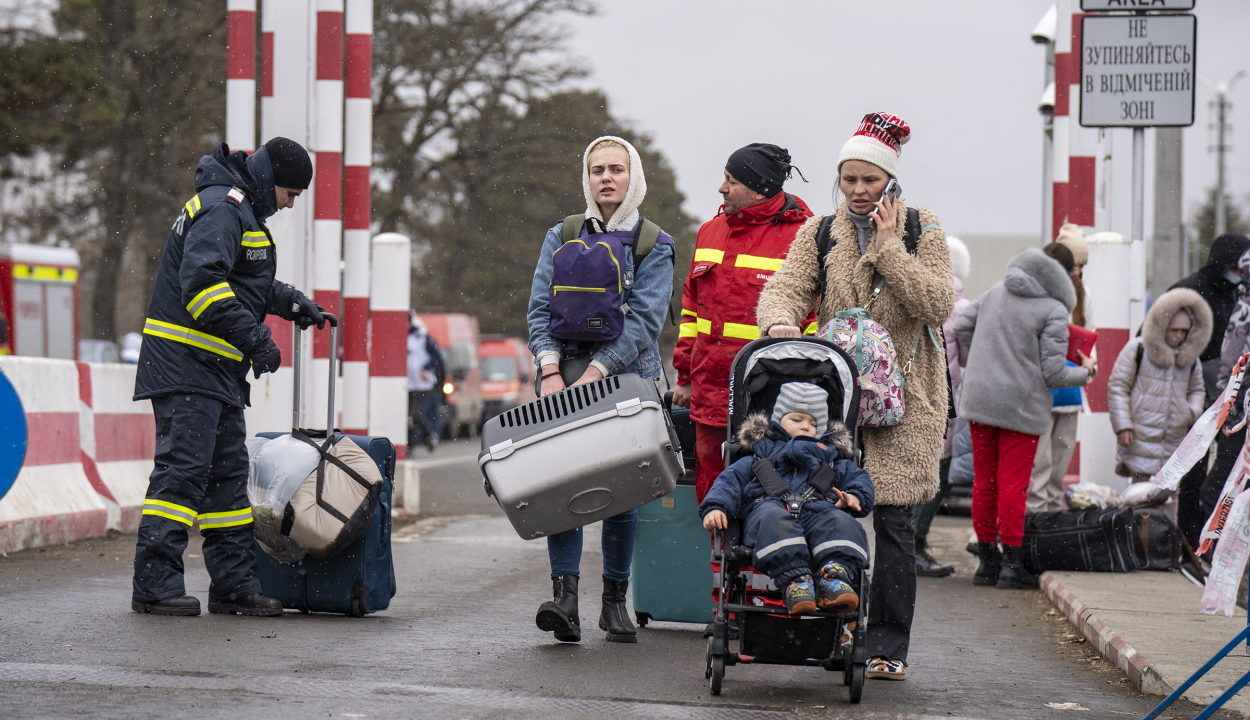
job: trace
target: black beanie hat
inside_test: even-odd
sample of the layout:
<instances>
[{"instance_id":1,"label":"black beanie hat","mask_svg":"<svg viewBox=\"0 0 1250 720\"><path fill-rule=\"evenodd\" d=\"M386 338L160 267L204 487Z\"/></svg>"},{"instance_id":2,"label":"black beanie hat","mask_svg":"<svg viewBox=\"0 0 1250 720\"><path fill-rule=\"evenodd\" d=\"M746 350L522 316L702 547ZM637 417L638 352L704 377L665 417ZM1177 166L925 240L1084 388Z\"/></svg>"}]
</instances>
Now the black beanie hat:
<instances>
[{"instance_id":1,"label":"black beanie hat","mask_svg":"<svg viewBox=\"0 0 1250 720\"><path fill-rule=\"evenodd\" d=\"M760 143L753 143L737 150L730 156L725 169L732 177L756 192L770 198L779 193L791 170L791 157L787 150L772 144Z\"/></svg>"},{"instance_id":2,"label":"black beanie hat","mask_svg":"<svg viewBox=\"0 0 1250 720\"><path fill-rule=\"evenodd\" d=\"M275 137L264 144L271 166L275 186L303 190L309 187L313 174L312 162L307 152L298 142L282 137Z\"/></svg>"}]
</instances>

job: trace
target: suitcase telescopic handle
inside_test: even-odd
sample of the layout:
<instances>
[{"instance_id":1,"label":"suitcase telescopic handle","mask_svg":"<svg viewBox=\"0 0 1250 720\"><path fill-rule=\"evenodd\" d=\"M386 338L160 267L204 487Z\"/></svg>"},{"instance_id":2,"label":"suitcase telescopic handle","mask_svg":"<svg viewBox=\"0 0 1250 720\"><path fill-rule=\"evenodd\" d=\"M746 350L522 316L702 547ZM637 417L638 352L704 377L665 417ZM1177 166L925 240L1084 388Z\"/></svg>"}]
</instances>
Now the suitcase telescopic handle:
<instances>
[{"instance_id":1,"label":"suitcase telescopic handle","mask_svg":"<svg viewBox=\"0 0 1250 720\"><path fill-rule=\"evenodd\" d=\"M322 315L330 325L330 355L327 412L327 438L331 437L334 429L337 349L337 341L339 321L336 315L324 311ZM301 417L301 379L302 357L302 334L304 329L294 323L293 363L294 377L294 389L292 424L292 429L299 429Z\"/></svg>"}]
</instances>

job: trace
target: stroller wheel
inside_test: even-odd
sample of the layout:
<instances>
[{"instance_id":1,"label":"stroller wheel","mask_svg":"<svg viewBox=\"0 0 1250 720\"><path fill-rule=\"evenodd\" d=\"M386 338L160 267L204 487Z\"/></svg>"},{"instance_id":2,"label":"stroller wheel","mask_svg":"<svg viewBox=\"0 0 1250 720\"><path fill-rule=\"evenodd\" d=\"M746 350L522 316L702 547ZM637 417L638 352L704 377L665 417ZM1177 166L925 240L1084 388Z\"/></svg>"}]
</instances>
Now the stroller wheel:
<instances>
[{"instance_id":1,"label":"stroller wheel","mask_svg":"<svg viewBox=\"0 0 1250 720\"><path fill-rule=\"evenodd\" d=\"M724 658L721 656L711 656L708 668L711 694L719 696L721 694L722 682L724 675Z\"/></svg>"},{"instance_id":2,"label":"stroller wheel","mask_svg":"<svg viewBox=\"0 0 1250 720\"><path fill-rule=\"evenodd\" d=\"M866 663L854 663L848 672L850 679L850 701L855 704L861 703L863 689L865 681Z\"/></svg>"}]
</instances>

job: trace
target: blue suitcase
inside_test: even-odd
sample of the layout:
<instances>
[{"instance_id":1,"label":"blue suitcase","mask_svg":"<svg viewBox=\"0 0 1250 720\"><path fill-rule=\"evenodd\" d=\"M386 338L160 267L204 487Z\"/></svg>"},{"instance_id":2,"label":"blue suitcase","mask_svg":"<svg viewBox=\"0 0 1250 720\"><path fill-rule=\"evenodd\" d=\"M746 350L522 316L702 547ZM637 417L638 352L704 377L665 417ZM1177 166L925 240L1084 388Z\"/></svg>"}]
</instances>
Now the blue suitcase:
<instances>
[{"instance_id":1,"label":"blue suitcase","mask_svg":"<svg viewBox=\"0 0 1250 720\"><path fill-rule=\"evenodd\" d=\"M322 561L308 556L292 564L282 564L267 554L257 542L255 550L263 594L279 599L285 608L309 612L343 613L358 617L385 609L396 592L396 585L391 546L391 505L396 457L395 447L387 437L345 436L364 449L377 464L383 478L383 484L376 509L365 532L336 554ZM300 375L301 342L295 341L294 361L296 382L295 397L300 398L298 379ZM329 418L334 416L334 372L330 372ZM327 313L332 328L331 347L336 347L337 319ZM285 433L259 433L258 437L277 438ZM325 432L305 431L311 437L325 437ZM293 424L299 425L298 399Z\"/></svg>"}]
</instances>

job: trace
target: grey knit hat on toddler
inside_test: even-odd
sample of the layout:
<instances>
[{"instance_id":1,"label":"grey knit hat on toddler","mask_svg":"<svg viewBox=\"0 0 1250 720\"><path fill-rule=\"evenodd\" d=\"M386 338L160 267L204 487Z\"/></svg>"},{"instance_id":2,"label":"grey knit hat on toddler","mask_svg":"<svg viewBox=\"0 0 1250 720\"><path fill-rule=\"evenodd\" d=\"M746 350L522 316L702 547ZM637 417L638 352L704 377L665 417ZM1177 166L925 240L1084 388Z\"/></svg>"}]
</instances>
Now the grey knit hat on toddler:
<instances>
[{"instance_id":1,"label":"grey knit hat on toddler","mask_svg":"<svg viewBox=\"0 0 1250 720\"><path fill-rule=\"evenodd\" d=\"M826 391L813 384L804 382L790 382L782 385L770 420L779 423L783 416L792 413L803 413L813 417L816 425L816 437L822 437L829 429L828 395Z\"/></svg>"}]
</instances>

